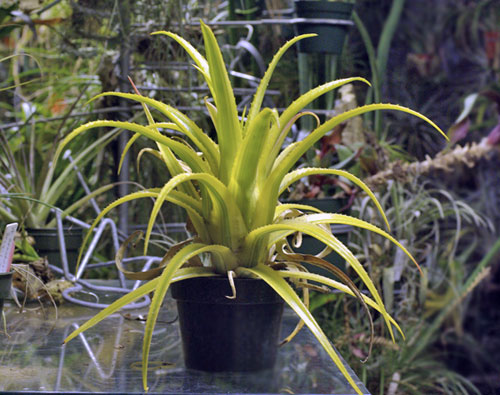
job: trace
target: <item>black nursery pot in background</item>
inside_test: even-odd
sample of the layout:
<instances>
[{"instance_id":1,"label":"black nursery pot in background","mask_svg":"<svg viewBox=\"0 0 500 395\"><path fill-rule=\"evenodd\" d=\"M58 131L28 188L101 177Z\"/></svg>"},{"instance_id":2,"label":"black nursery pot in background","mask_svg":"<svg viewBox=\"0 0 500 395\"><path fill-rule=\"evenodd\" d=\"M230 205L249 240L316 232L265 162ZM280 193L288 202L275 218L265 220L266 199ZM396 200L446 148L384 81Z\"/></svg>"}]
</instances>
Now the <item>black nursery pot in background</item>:
<instances>
[{"instance_id":1,"label":"black nursery pot in background","mask_svg":"<svg viewBox=\"0 0 500 395\"><path fill-rule=\"evenodd\" d=\"M35 239L35 244L34 248L40 257L47 257L49 264L62 268L61 252L59 242L58 234L56 228L41 228L37 229L31 228L27 230L28 234ZM71 273L74 273L79 251L83 237L83 229L78 227L71 228L64 228L63 231L69 269Z\"/></svg>"},{"instance_id":2,"label":"black nursery pot in background","mask_svg":"<svg viewBox=\"0 0 500 395\"><path fill-rule=\"evenodd\" d=\"M0 273L0 314L1 314L3 310L4 300L5 299L10 295L10 290L12 282L12 279L13 271L6 273Z\"/></svg>"},{"instance_id":3,"label":"black nursery pot in background","mask_svg":"<svg viewBox=\"0 0 500 395\"><path fill-rule=\"evenodd\" d=\"M315 33L319 35L313 38L309 38L298 42L298 48L299 52L312 53L325 53L341 55L346 35L351 24L351 16L354 5L352 3L324 1L299 0L295 2L295 10L298 18L317 19L325 19L338 20L339 24L318 23L308 22L301 22L296 25L297 35Z\"/></svg>"},{"instance_id":4,"label":"black nursery pot in background","mask_svg":"<svg viewBox=\"0 0 500 395\"><path fill-rule=\"evenodd\" d=\"M350 211L347 199L319 198L305 199L293 201L288 201L288 203L294 203L308 205L315 207L326 213L339 213L349 215ZM300 247L293 250L297 253L315 255L321 252L326 247L323 243L315 238L306 234L302 234L302 243ZM349 235L353 226L345 225L335 225L331 227L332 232L337 239L347 245ZM337 252L333 251L323 259L344 271L346 267L345 261ZM330 272L324 269L316 267L308 263L302 264L311 272L325 276L337 280ZM292 243L293 238L291 235L288 239L289 243Z\"/></svg>"},{"instance_id":5,"label":"black nursery pot in background","mask_svg":"<svg viewBox=\"0 0 500 395\"><path fill-rule=\"evenodd\" d=\"M275 363L279 339L283 306L283 301L275 291L262 280L257 279L235 278L236 298L230 299L226 297L233 295L227 277L201 277L182 281L172 284L172 295L177 301L185 364L187 368L211 372L224 371L255 371L272 369Z\"/></svg>"}]
</instances>

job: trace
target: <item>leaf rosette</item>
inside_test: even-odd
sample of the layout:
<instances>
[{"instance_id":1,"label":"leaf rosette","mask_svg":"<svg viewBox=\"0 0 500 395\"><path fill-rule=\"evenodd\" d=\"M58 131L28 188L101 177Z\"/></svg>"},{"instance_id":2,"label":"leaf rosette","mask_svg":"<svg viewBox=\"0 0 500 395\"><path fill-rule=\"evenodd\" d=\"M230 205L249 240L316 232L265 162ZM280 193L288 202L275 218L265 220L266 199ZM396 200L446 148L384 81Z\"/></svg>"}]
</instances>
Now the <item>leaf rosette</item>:
<instances>
[{"instance_id":1,"label":"leaf rosette","mask_svg":"<svg viewBox=\"0 0 500 395\"><path fill-rule=\"evenodd\" d=\"M149 349L160 307L171 282L199 276L227 275L230 282L233 275L260 278L268 283L298 315L301 321L298 326L307 325L355 390L362 393L343 365L339 356L309 311L307 304L309 289L334 288L358 298L366 308L371 307L381 314L393 339L393 326L402 334L397 322L387 313L380 295L365 269L351 251L330 232L330 224L345 224L364 228L384 236L399 247L416 263L407 250L387 232L364 221L345 215L318 212L314 207L279 203L280 196L289 186L303 177L313 174L328 174L344 177L368 194L388 226L384 213L374 194L360 179L343 170L315 168L294 169L297 162L307 150L336 126L353 117L376 110L398 110L420 118L444 135L437 125L424 116L410 109L395 104L370 104L339 114L317 126L305 139L281 149L291 126L312 101L330 91L352 82L369 83L365 79L357 77L342 79L323 84L302 95L280 114L276 109L262 108L265 92L278 61L294 43L315 35L301 35L287 42L274 56L256 91L247 114L238 114L235 97L221 52L213 32L202 21L201 25L206 57L180 36L163 30L152 34L169 36L184 48L207 83L211 96L205 103L216 132L217 141L213 140L185 114L167 104L138 94L107 92L96 96L115 96L141 103L149 124L103 120L84 124L69 134L58 149L57 156L61 153L65 145L81 133L100 127L120 128L134 133L123 155L140 136L153 140L157 147L155 155L163 161L171 177L162 187L132 193L113 202L96 218L82 246L82 251L96 225L116 206L135 199L155 197L145 236L145 254L153 227L164 202L174 203L185 209L195 234L192 241L185 242L164 258L153 279L116 301L67 337L66 342L121 308L148 293L154 291L146 325L143 343L143 383L146 390ZM318 239L345 259L368 290L371 296L361 294L350 278L321 258L296 254L287 242L287 237L299 231ZM301 263L306 261L329 269L340 281L305 272ZM209 266L186 264L201 253L210 255ZM169 137L163 130L172 130L184 134L190 145ZM167 118L169 122L156 122L150 108ZM304 299L300 298L290 283L303 289Z\"/></svg>"}]
</instances>

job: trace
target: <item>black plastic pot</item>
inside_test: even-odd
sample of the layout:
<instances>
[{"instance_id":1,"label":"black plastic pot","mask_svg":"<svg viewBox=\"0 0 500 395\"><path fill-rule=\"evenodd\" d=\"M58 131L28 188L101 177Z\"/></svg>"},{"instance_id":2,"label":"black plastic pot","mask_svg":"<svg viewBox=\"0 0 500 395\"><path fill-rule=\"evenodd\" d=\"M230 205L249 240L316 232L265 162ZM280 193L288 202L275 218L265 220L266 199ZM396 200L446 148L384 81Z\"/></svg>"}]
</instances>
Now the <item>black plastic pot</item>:
<instances>
[{"instance_id":1,"label":"black plastic pot","mask_svg":"<svg viewBox=\"0 0 500 395\"><path fill-rule=\"evenodd\" d=\"M6 273L0 273L0 314L1 314L3 310L4 300L5 299L10 295L10 291L12 280L13 271L10 272Z\"/></svg>"},{"instance_id":2,"label":"black plastic pot","mask_svg":"<svg viewBox=\"0 0 500 395\"><path fill-rule=\"evenodd\" d=\"M327 53L341 55L346 35L349 29L350 23L340 24L314 23L305 21L297 24L296 28L299 35L303 34L316 33L317 37L305 39L298 42L298 48L299 52L312 53ZM314 1L308 0L297 0L295 3L295 10L298 18L317 19L333 19L343 21L350 21L354 4L334 1L324 1L318 0Z\"/></svg>"},{"instance_id":3,"label":"black plastic pot","mask_svg":"<svg viewBox=\"0 0 500 395\"><path fill-rule=\"evenodd\" d=\"M28 234L35 239L35 243L34 247L37 253L42 257L47 257L49 264L62 268L61 252L60 249L59 240L56 228L43 228L35 229L31 228L27 230ZM81 247L83 232L82 228L78 227L67 228L65 227L63 230L69 269L74 274L80 246Z\"/></svg>"},{"instance_id":4,"label":"black plastic pot","mask_svg":"<svg viewBox=\"0 0 500 395\"><path fill-rule=\"evenodd\" d=\"M236 299L227 299L232 293L227 277L199 277L172 284L172 295L177 302L185 364L187 368L211 372L226 371L255 371L272 369L275 363L280 332L283 302L277 293L262 280L256 279L235 278Z\"/></svg>"}]
</instances>

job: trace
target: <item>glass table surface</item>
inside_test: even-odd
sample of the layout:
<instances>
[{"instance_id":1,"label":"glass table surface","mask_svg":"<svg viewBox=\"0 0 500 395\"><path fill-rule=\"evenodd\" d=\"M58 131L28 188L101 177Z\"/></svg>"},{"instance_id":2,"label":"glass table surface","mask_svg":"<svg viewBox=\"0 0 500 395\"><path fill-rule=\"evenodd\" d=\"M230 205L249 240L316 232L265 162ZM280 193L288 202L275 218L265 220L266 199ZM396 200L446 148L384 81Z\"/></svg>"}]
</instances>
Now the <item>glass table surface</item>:
<instances>
[{"instance_id":1,"label":"glass table surface","mask_svg":"<svg viewBox=\"0 0 500 395\"><path fill-rule=\"evenodd\" d=\"M0 335L0 392L129 393L143 393L141 373L141 352L146 309L142 311L126 311L114 314L62 347L63 339L95 314L98 310L68 303L59 306L56 320L54 307L30 305L22 312L7 300L4 307L7 334L3 332L3 323ZM279 349L275 370L253 373L208 373L184 369L175 302L168 296L156 326L150 352L148 381L150 394L238 393L339 394L356 394L307 328L302 329L292 341ZM293 311L285 309L282 327L283 338L292 332L298 320ZM369 394L352 370L346 365L363 392ZM100 295L102 299L109 295Z\"/></svg>"}]
</instances>

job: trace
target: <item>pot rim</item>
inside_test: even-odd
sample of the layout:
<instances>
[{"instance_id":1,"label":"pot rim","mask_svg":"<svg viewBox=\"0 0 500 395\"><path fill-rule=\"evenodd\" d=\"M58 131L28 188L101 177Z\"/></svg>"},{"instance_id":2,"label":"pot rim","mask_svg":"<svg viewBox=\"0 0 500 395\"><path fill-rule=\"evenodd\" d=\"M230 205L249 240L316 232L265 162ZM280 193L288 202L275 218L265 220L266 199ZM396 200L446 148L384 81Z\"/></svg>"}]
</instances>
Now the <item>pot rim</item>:
<instances>
[{"instance_id":1,"label":"pot rim","mask_svg":"<svg viewBox=\"0 0 500 395\"><path fill-rule=\"evenodd\" d=\"M227 297L234 295L230 286L229 279L225 276L212 276L198 277L182 280L171 284L172 297L179 302L183 302L209 304L213 303L218 304L237 305L244 304L250 305L267 304L277 304L284 303L283 299L264 280L257 278L234 277L236 293L236 298L232 299Z\"/></svg>"}]
</instances>

